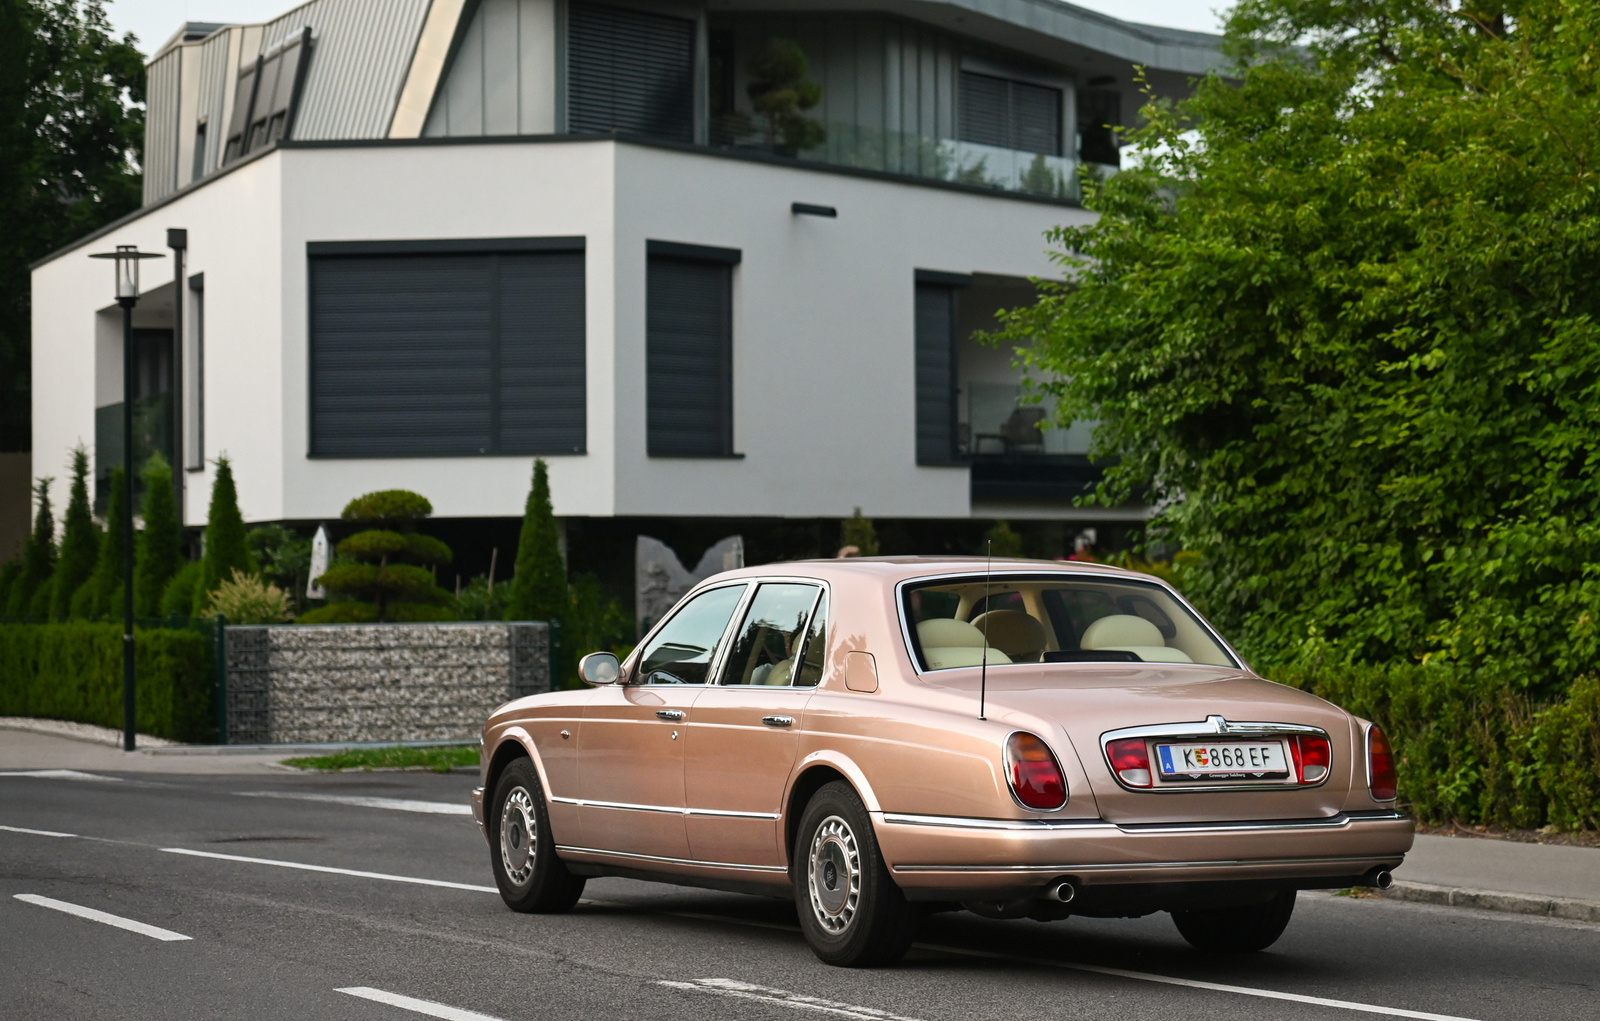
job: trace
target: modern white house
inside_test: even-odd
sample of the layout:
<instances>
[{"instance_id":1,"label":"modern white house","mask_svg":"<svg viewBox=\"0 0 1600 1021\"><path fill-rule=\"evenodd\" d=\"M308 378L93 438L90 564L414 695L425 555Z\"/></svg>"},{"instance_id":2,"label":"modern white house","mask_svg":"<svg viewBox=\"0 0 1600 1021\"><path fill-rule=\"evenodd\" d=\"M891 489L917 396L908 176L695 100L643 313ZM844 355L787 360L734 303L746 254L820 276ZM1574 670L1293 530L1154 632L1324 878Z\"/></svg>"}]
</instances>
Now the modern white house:
<instances>
[{"instance_id":1,"label":"modern white house","mask_svg":"<svg viewBox=\"0 0 1600 1021\"><path fill-rule=\"evenodd\" d=\"M849 516L957 525L997 518L1114 527L1142 510L1081 510L1071 502L1094 477L1083 427L1041 430L1010 353L974 341L998 309L1029 301L1032 277L1054 277L1044 233L1090 219L1075 198L1087 166L1115 167L1114 125L1135 116L1138 66L1159 93L1180 94L1220 61L1216 37L1131 24L1052 0L313 0L264 25L187 24L149 63L144 208L36 264L33 273L34 475L58 475L71 447L90 445L100 481L121 456L122 328L108 265L86 257L127 243L170 257L144 263L135 345L140 445L164 447L186 468L185 522L203 522L215 457L231 459L247 521L331 521L355 494L399 486L428 495L439 517L503 529L522 512L534 457L548 461L557 514L585 534L631 545L631 521L693 521L712 532ZM797 46L821 100L787 120L765 118L755 104L786 84L772 67ZM174 282L168 228L187 231L184 280ZM181 436L170 436L169 401L178 403Z\"/></svg>"}]
</instances>

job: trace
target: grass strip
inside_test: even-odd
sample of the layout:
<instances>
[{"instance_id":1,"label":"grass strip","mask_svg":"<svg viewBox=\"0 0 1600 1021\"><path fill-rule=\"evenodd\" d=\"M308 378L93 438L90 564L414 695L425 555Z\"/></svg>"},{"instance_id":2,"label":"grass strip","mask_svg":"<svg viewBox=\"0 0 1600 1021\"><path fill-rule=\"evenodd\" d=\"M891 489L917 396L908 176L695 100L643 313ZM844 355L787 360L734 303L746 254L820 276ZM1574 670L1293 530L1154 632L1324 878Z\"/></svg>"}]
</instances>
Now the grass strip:
<instances>
[{"instance_id":1,"label":"grass strip","mask_svg":"<svg viewBox=\"0 0 1600 1021\"><path fill-rule=\"evenodd\" d=\"M479 750L476 744L422 747L395 747L352 749L330 755L284 759L285 765L301 769L327 771L389 769L424 769L444 773L458 767L477 766L479 762Z\"/></svg>"}]
</instances>

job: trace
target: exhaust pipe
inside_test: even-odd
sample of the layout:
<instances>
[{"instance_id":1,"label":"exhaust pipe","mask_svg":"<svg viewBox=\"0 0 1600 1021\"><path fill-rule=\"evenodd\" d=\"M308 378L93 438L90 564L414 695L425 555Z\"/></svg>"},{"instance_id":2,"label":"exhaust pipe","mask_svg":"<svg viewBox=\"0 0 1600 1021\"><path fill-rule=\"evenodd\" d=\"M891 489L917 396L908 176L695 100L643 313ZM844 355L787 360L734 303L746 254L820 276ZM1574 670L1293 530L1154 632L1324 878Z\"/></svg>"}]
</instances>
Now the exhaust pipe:
<instances>
[{"instance_id":1,"label":"exhaust pipe","mask_svg":"<svg viewBox=\"0 0 1600 1021\"><path fill-rule=\"evenodd\" d=\"M1062 880L1052 885L1049 889L1047 895L1051 900L1064 904L1072 903L1076 895L1076 887L1072 880Z\"/></svg>"},{"instance_id":2,"label":"exhaust pipe","mask_svg":"<svg viewBox=\"0 0 1600 1021\"><path fill-rule=\"evenodd\" d=\"M1393 884L1393 875L1389 870L1379 867L1368 872L1365 877L1366 885L1382 890L1388 890Z\"/></svg>"}]
</instances>

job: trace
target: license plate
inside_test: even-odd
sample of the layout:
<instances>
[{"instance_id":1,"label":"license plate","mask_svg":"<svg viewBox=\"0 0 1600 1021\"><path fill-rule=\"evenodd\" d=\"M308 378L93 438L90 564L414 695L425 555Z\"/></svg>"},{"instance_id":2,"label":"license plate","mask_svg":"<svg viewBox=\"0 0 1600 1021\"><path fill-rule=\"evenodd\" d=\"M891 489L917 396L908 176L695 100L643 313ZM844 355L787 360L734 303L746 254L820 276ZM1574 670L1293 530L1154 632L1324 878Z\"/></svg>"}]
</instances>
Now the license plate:
<instances>
[{"instance_id":1,"label":"license plate","mask_svg":"<svg viewBox=\"0 0 1600 1021\"><path fill-rule=\"evenodd\" d=\"M1212 780L1253 780L1282 779L1288 777L1288 762L1284 744L1280 741L1250 742L1225 742L1156 744L1159 774L1169 781Z\"/></svg>"}]
</instances>

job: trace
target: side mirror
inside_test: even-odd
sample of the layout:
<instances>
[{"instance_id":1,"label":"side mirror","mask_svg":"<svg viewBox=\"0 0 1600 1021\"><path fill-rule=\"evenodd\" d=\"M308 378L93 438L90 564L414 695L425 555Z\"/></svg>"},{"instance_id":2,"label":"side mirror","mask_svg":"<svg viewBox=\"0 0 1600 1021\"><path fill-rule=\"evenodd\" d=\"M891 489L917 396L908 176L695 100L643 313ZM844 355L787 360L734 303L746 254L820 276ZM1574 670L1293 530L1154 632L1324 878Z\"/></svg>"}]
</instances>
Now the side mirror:
<instances>
[{"instance_id":1,"label":"side mirror","mask_svg":"<svg viewBox=\"0 0 1600 1021\"><path fill-rule=\"evenodd\" d=\"M588 654L579 661L578 668L580 679L589 686L601 686L616 683L621 675L620 663L613 653L602 651Z\"/></svg>"}]
</instances>

